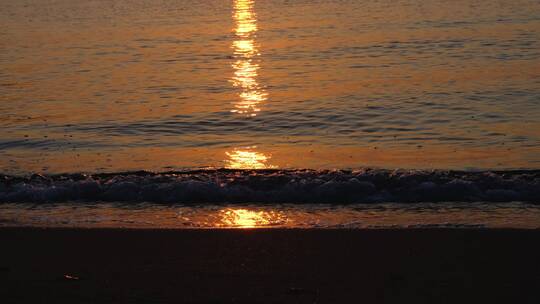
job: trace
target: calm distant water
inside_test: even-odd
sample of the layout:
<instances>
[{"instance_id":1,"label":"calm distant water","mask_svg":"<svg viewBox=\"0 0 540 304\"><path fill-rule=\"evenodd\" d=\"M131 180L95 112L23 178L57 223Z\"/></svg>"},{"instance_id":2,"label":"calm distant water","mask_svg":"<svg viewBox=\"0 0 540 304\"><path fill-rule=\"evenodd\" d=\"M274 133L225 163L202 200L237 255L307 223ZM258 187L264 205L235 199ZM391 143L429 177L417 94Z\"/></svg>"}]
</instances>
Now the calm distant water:
<instances>
[{"instance_id":1,"label":"calm distant water","mask_svg":"<svg viewBox=\"0 0 540 304\"><path fill-rule=\"evenodd\" d=\"M141 169L159 171L202 167L255 168L357 168L361 167L466 169L473 168L540 168L540 3L536 0L495 1L491 0L351 1L254 0L160 1L141 0L87 1L4 0L0 4L0 164L2 173L112 172Z\"/></svg>"}]
</instances>

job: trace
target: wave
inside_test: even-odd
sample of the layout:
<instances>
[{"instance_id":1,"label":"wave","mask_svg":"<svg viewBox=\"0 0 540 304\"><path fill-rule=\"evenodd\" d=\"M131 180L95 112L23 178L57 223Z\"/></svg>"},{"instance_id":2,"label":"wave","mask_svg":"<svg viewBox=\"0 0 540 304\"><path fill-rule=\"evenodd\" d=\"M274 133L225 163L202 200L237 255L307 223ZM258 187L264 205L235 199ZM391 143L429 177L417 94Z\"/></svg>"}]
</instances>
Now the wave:
<instances>
[{"instance_id":1,"label":"wave","mask_svg":"<svg viewBox=\"0 0 540 304\"><path fill-rule=\"evenodd\" d=\"M504 202L519 201L536 203L540 202L540 170L488 171L477 172L432 170L433 171L368 169L356 170L244 170L215 169L191 171L154 173L145 171L92 174L70 174L48 175L35 174L23 177L0 174L0 203L20 202L47 203L75 201L110 202L143 202L197 204L212 203L327 203L336 204L390 202Z\"/></svg>"}]
</instances>

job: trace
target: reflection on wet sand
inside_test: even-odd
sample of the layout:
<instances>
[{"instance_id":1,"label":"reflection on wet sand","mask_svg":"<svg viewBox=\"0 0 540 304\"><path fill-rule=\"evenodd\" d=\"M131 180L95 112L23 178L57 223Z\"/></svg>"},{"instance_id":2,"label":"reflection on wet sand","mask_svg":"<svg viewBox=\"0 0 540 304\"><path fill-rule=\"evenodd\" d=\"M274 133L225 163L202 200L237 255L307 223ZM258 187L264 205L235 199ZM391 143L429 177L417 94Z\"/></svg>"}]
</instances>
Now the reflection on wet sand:
<instances>
[{"instance_id":1,"label":"reflection on wet sand","mask_svg":"<svg viewBox=\"0 0 540 304\"><path fill-rule=\"evenodd\" d=\"M283 225L286 221L285 215L280 212L271 210L262 210L256 211L247 209L231 208L220 210L221 219L220 223L215 223L219 226L226 228L253 228L266 226Z\"/></svg>"},{"instance_id":2,"label":"reflection on wet sand","mask_svg":"<svg viewBox=\"0 0 540 304\"><path fill-rule=\"evenodd\" d=\"M234 4L233 18L236 20L235 37L232 46L236 60L232 65L234 71L234 75L231 80L234 86L242 89L239 94L240 100L234 104L234 108L231 112L249 116L256 116L260 110L259 104L267 99L267 94L257 81L258 71L260 67L257 61L256 57L260 55L257 48L254 37L257 30L256 16L253 10L254 0L236 0Z\"/></svg>"},{"instance_id":3,"label":"reflection on wet sand","mask_svg":"<svg viewBox=\"0 0 540 304\"><path fill-rule=\"evenodd\" d=\"M370 229L420 228L431 228L435 227L446 228L476 228L480 227L540 229L540 206L534 204L514 203L497 204L489 203L387 204L362 204L343 206L314 204L304 205L284 205L278 204L262 206L246 205L219 205L191 206L181 205L107 203L91 204L79 203L62 204L0 204L0 227L22 226L39 227L122 228L172 228L176 229L189 228L357 228Z\"/></svg>"},{"instance_id":4,"label":"reflection on wet sand","mask_svg":"<svg viewBox=\"0 0 540 304\"><path fill-rule=\"evenodd\" d=\"M270 158L270 156L264 154L253 150L254 147L243 149L236 149L230 152L225 152L228 157L226 161L226 167L232 169L263 169L276 168L276 166L271 165L267 163Z\"/></svg>"}]
</instances>

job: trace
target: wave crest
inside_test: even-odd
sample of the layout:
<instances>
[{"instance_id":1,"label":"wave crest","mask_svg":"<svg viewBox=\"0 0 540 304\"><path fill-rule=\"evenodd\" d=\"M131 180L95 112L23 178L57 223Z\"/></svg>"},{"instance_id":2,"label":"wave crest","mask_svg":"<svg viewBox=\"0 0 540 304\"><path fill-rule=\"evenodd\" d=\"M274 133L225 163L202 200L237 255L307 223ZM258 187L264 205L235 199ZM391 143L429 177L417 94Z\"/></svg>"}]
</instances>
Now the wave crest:
<instances>
[{"instance_id":1,"label":"wave crest","mask_svg":"<svg viewBox=\"0 0 540 304\"><path fill-rule=\"evenodd\" d=\"M347 170L238 170L218 169L181 172L154 173L145 171L101 174L76 174L44 175L36 174L26 177L0 175L0 202L33 202L37 203L75 201L115 201L169 203L328 203L419 202L463 201L506 202L514 201L540 202L540 170L502 171L489 171L477 172L436 170L432 171L367 169L351 171Z\"/></svg>"}]
</instances>

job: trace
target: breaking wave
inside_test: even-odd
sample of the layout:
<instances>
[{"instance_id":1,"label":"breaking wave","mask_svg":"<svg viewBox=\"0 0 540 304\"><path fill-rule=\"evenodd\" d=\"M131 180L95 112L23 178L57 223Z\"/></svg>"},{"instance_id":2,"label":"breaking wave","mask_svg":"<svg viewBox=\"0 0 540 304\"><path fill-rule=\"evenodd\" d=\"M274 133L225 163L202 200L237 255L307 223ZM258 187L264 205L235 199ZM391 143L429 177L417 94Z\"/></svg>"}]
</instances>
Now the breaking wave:
<instances>
[{"instance_id":1,"label":"breaking wave","mask_svg":"<svg viewBox=\"0 0 540 304\"><path fill-rule=\"evenodd\" d=\"M243 170L215 169L179 172L154 173L145 171L116 173L88 174L33 175L24 177L0 174L0 202L29 202L40 203L74 201L115 202L192 203L329 203L336 204L390 202L477 202L502 202L519 201L536 203L540 202L540 170L498 171L487 171L479 172L434 170L434 171L365 169L357 170Z\"/></svg>"}]
</instances>

